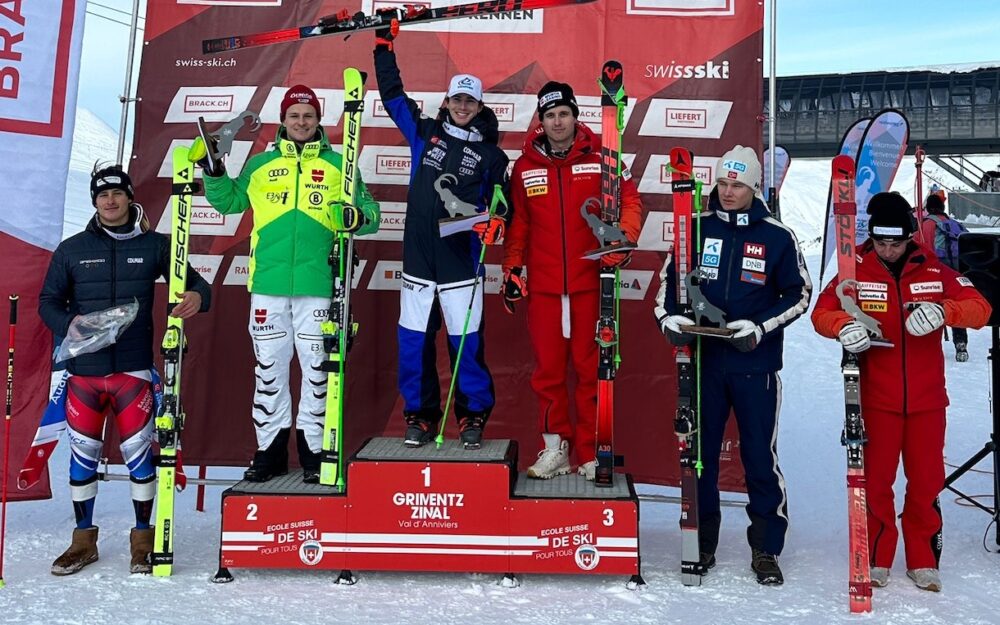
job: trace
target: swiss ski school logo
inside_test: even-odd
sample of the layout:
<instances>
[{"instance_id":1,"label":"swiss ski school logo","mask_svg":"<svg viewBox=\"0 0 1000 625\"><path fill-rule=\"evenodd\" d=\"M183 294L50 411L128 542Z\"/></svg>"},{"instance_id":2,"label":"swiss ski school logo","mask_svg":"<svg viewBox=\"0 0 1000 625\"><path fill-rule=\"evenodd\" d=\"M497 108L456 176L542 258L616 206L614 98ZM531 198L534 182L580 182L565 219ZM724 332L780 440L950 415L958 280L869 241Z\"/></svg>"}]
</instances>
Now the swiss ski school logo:
<instances>
[{"instance_id":1,"label":"swiss ski school logo","mask_svg":"<svg viewBox=\"0 0 1000 625\"><path fill-rule=\"evenodd\" d=\"M309 566L316 566L323 558L323 550L321 545L318 541L312 540L307 540L300 545L299 552L300 561Z\"/></svg>"},{"instance_id":2,"label":"swiss ski school logo","mask_svg":"<svg viewBox=\"0 0 1000 625\"><path fill-rule=\"evenodd\" d=\"M254 309L254 319L257 324L262 324L266 321L267 315L267 310L262 308Z\"/></svg>"},{"instance_id":3,"label":"swiss ski school logo","mask_svg":"<svg viewBox=\"0 0 1000 625\"><path fill-rule=\"evenodd\" d=\"M595 546L588 544L583 544L578 547L575 553L574 558L577 565L581 570L590 571L597 567L600 560L600 556L599 552Z\"/></svg>"}]
</instances>

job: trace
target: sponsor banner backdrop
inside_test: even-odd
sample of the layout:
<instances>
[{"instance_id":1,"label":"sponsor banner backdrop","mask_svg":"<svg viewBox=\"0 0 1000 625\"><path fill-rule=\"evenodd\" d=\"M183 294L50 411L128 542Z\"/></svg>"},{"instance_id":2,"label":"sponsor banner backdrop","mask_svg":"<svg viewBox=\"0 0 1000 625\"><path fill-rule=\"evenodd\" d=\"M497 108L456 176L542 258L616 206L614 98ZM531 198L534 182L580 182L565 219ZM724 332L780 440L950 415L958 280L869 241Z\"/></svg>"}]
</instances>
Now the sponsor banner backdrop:
<instances>
[{"instance_id":1,"label":"sponsor banner backdrop","mask_svg":"<svg viewBox=\"0 0 1000 625\"><path fill-rule=\"evenodd\" d=\"M48 398L51 345L51 336L37 314L38 296L51 254L61 240L65 195L65 178L57 174L68 170L73 134L84 21L85 1L64 0L42 3L0 2L0 160L8 165L3 187L7 202L0 214L0 327L3 353L7 354L8 295L20 295L15 351L16 357L9 466L7 493L10 500L44 498L50 495L47 475L28 491L18 491L15 478L28 451ZM23 168L17 164L31 161L32 165Z\"/></svg>"},{"instance_id":2,"label":"sponsor banner backdrop","mask_svg":"<svg viewBox=\"0 0 1000 625\"><path fill-rule=\"evenodd\" d=\"M736 0L612 0L583 5L447 21L403 29L395 45L405 88L429 116L435 116L451 74L468 71L483 79L486 103L495 110L501 125L501 147L516 158L527 131L536 123L535 94L548 79L571 83L578 97L581 121L600 131L598 74L605 59L622 61L629 98L623 147L649 213L669 216L671 197L663 175L664 157L675 144L692 148L707 180L717 158L736 143L760 148L762 4ZM150 3L147 17L132 170L141 199L161 231L168 228L161 214L169 199L169 149L194 137L197 117L221 123L247 108L260 113L264 126L258 134L240 131L228 169L235 176L250 155L266 149L276 133L279 98L287 87L301 82L314 88L323 102L323 124L335 146L341 140L342 68L350 64L368 73L361 156L362 175L382 206L382 232L359 240L357 248L365 262L352 301L360 330L349 359L346 432L348 454L370 435L401 435L404 429L396 384L396 330L402 237L410 158L401 136L381 106L372 65L373 32L203 56L200 52L202 39L302 26L341 9L368 12L391 3L380 0L357 3L194 0ZM214 310L188 324L191 348L187 357L185 458L194 463L246 464L255 448L250 412L253 356L246 330L249 308L245 287L252 214L222 219L197 199L191 250L213 280ZM652 319L656 274L669 247L668 230L658 218L656 227L643 232L641 249L622 276L622 363L616 391L616 451L626 456L626 469L641 481L676 485L679 476L672 427L676 390L672 353ZM495 379L497 402L486 435L518 439L524 468L541 444L537 428L538 406L529 384L533 360L522 310L507 316L498 296L500 249L491 249L487 257L486 356ZM724 487L743 489L737 446L732 436L727 440L723 469ZM446 388L449 373L443 338L439 347L439 369ZM457 436L453 417L446 435Z\"/></svg>"}]
</instances>

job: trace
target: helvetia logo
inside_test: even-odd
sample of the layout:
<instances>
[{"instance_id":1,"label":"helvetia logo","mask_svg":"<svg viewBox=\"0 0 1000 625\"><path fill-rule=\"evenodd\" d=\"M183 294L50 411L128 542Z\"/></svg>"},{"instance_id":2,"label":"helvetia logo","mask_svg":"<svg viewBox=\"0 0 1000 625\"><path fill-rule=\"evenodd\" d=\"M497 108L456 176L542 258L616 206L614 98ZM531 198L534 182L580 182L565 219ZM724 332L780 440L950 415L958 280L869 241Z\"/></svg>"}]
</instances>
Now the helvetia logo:
<instances>
[{"instance_id":1,"label":"helvetia logo","mask_svg":"<svg viewBox=\"0 0 1000 625\"><path fill-rule=\"evenodd\" d=\"M309 566L316 566L323 558L323 550L321 545L318 541L312 540L307 540L300 545L299 552L300 561Z\"/></svg>"},{"instance_id":2,"label":"helvetia logo","mask_svg":"<svg viewBox=\"0 0 1000 625\"><path fill-rule=\"evenodd\" d=\"M582 544L577 549L574 558L577 565L581 570L589 571L595 569L598 565L600 560L600 556L599 552L595 546L588 544Z\"/></svg>"},{"instance_id":3,"label":"helvetia logo","mask_svg":"<svg viewBox=\"0 0 1000 625\"><path fill-rule=\"evenodd\" d=\"M693 79L700 80L728 80L730 76L730 66L729 61L724 61L720 64L710 60L702 64L683 65L672 62L668 64L646 64L645 69L645 77L652 78Z\"/></svg>"}]
</instances>

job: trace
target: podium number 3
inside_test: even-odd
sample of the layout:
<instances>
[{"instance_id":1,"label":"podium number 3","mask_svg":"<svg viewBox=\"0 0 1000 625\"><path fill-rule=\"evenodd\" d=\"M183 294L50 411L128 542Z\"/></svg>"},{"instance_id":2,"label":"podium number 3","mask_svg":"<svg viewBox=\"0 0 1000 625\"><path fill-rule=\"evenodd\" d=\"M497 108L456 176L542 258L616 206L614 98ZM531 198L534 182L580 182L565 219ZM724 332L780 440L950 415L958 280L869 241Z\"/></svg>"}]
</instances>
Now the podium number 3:
<instances>
[{"instance_id":1,"label":"podium number 3","mask_svg":"<svg viewBox=\"0 0 1000 625\"><path fill-rule=\"evenodd\" d=\"M602 511L605 517L602 522L604 526L608 526L609 527L614 525L614 514L612 509L607 508Z\"/></svg>"}]
</instances>

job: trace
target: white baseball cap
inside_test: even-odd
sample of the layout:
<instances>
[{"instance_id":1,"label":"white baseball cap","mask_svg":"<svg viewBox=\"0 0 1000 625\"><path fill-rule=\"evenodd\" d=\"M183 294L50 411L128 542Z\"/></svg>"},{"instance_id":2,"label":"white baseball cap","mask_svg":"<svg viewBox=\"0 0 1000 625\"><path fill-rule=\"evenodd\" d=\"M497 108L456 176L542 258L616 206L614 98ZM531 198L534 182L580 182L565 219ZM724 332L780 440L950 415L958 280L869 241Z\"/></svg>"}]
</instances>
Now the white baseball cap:
<instances>
[{"instance_id":1,"label":"white baseball cap","mask_svg":"<svg viewBox=\"0 0 1000 625\"><path fill-rule=\"evenodd\" d=\"M478 101L482 102L483 98L482 80L470 74L458 74L451 79L447 93L447 97L452 97L459 94L466 94Z\"/></svg>"},{"instance_id":2,"label":"white baseball cap","mask_svg":"<svg viewBox=\"0 0 1000 625\"><path fill-rule=\"evenodd\" d=\"M752 148L737 145L723 155L717 163L715 175L716 180L722 179L741 183L753 189L756 196L763 199L761 190L762 182L762 168L756 153Z\"/></svg>"}]
</instances>

